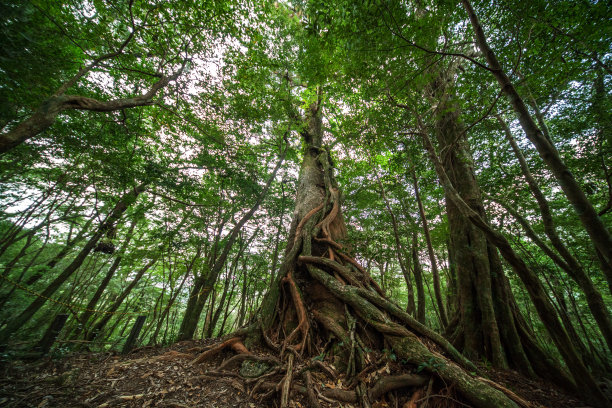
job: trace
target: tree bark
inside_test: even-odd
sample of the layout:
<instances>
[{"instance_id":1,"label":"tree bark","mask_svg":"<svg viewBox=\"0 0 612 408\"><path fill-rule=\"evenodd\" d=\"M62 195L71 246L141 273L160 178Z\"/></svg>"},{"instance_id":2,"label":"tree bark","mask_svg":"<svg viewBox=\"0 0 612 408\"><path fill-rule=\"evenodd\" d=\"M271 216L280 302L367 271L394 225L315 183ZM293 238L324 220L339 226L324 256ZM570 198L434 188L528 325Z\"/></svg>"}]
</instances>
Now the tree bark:
<instances>
[{"instance_id":1,"label":"tree bark","mask_svg":"<svg viewBox=\"0 0 612 408\"><path fill-rule=\"evenodd\" d=\"M493 302L491 273L491 269L501 269L501 265L496 265L496 258L489 256L486 236L467 219L445 189L446 207L454 265L457 276L457 291L459 299L459 316L456 343L469 358L485 358L496 367L506 367L507 363L504 352ZM438 70L436 78L426 87L429 99L438 101L434 129L436 137L441 148L445 152L444 165L445 174L449 175L453 186L472 209L482 217L486 217L480 189L476 179L473 160L464 129L460 119L460 110L451 89L453 70ZM419 128L425 129L418 116Z\"/></svg>"}]
</instances>

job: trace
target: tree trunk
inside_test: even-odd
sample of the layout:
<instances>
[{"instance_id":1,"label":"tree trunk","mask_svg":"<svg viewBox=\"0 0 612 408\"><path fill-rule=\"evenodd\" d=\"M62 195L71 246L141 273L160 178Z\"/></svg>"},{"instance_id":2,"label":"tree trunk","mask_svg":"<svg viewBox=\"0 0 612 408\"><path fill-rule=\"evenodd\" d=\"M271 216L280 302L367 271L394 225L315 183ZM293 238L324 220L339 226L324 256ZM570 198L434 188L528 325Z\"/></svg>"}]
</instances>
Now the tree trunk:
<instances>
[{"instance_id":1,"label":"tree trunk","mask_svg":"<svg viewBox=\"0 0 612 408\"><path fill-rule=\"evenodd\" d=\"M189 267L184 275L179 286L176 290L173 295L171 294L170 298L167 303L160 315L158 319L157 323L155 327L155 330L149 341L149 344L152 345L156 344L158 334L160 330L163 325L164 320L167 316L178 296L180 294L186 280L189 275Z\"/></svg>"},{"instance_id":2,"label":"tree trunk","mask_svg":"<svg viewBox=\"0 0 612 408\"><path fill-rule=\"evenodd\" d=\"M87 332L86 339L90 341L94 340L107 323L108 323L118 309L131 292L136 286L144 275L157 261L159 254L155 254L151 260L143 267L137 273L132 280L110 307L105 312L103 317L93 325L92 329Z\"/></svg>"},{"instance_id":3,"label":"tree trunk","mask_svg":"<svg viewBox=\"0 0 612 408\"><path fill-rule=\"evenodd\" d=\"M92 224L95 217L91 217L85 224L74 238L68 240L59 252L50 260L46 264L46 269L51 270L76 246L76 244L80 242L86 234ZM43 276L43 272L37 272L28 278L26 282L27 285L32 285L38 281Z\"/></svg>"},{"instance_id":4,"label":"tree trunk","mask_svg":"<svg viewBox=\"0 0 612 408\"><path fill-rule=\"evenodd\" d=\"M406 253L401 242L400 237L399 227L394 213L387 198L384 187L377 173L376 177L384 203L391 220L395 245L395 251L398 262L406 283L408 293L407 312L413 315L417 312L414 297L414 289L412 283L410 271L409 259L405 259ZM384 292L386 290L385 276L386 268L381 268L381 284ZM388 262L382 262L386 265Z\"/></svg>"},{"instance_id":5,"label":"tree trunk","mask_svg":"<svg viewBox=\"0 0 612 408\"><path fill-rule=\"evenodd\" d=\"M290 348L303 357L313 357L320 353L315 344L325 344L336 368L351 378L365 369L367 348L382 350L387 345L391 347L397 358L416 367L420 365L425 375L440 377L444 382L453 384L461 395L475 407L517 407L513 401L484 382L470 376L458 365L449 362L439 354L432 353L411 330L429 338L452 356L458 364L471 370L478 370L444 339L421 324L391 301L381 296L382 292L362 267L350 256L343 251L343 246L338 242L346 232L340 209L340 195L333 174L328 152L322 147L320 100L309 107L302 135L304 146L294 215L279 278L263 300L259 320L235 335L246 336L246 346L261 338L261 332L269 340L281 342L282 350ZM368 393L360 392L363 404L369 406ZM357 389L368 386L356 378Z\"/></svg>"},{"instance_id":6,"label":"tree trunk","mask_svg":"<svg viewBox=\"0 0 612 408\"><path fill-rule=\"evenodd\" d=\"M416 231L413 231L412 236L412 260L414 280L417 293L417 305L416 318L421 324L425 324L425 294L423 282L423 273L420 262L418 254L418 246L417 235Z\"/></svg>"},{"instance_id":7,"label":"tree trunk","mask_svg":"<svg viewBox=\"0 0 612 408\"><path fill-rule=\"evenodd\" d=\"M80 333L86 330L87 323L93 314L97 304L106 288L114 275L120 264L126 249L132 239L133 231L137 220L133 220L125 237L118 255L108 270L103 279L98 285L96 291L88 303L85 310L78 319L78 322L83 326L75 332L73 332L73 339L76 339Z\"/></svg>"},{"instance_id":8,"label":"tree trunk","mask_svg":"<svg viewBox=\"0 0 612 408\"><path fill-rule=\"evenodd\" d=\"M429 231L427 220L421 198L416 175L414 168L412 170L413 185L422 223L423 231L426 242L432 270L433 281L435 298L443 329L448 326L448 320L442 297L440 283L440 279L437 264Z\"/></svg>"},{"instance_id":9,"label":"tree trunk","mask_svg":"<svg viewBox=\"0 0 612 408\"><path fill-rule=\"evenodd\" d=\"M594 318L604 337L608 346L608 349L612 351L612 317L604 302L600 292L597 289L576 258L572 255L559 236L556 227L549 204L534 178L522 153L512 135L509 128L498 114L497 118L512 149L519 162L523 175L530 189L538 204L544 225L545 233L553 246L561 256L567 265L567 269L564 268L568 274L580 287L583 291L588 305Z\"/></svg>"},{"instance_id":10,"label":"tree trunk","mask_svg":"<svg viewBox=\"0 0 612 408\"><path fill-rule=\"evenodd\" d=\"M259 207L265 197L281 166L288 150L287 145L281 154L279 159L265 186L248 212L244 214L232 229L220 255L216 257L214 263L206 275L201 277L194 285L194 289L198 286L197 292L197 297L191 296L188 303L188 307L185 313L179 334L178 341L187 340L193 338L202 309L210 292L216 283L219 274L223 267L237 237L245 223L250 220ZM191 302L194 304L192 308L189 308Z\"/></svg>"},{"instance_id":11,"label":"tree trunk","mask_svg":"<svg viewBox=\"0 0 612 408\"><path fill-rule=\"evenodd\" d=\"M598 387L574 349L563 327L557 317L556 312L536 275L530 270L521 258L517 256L505 237L497 231L492 230L485 220L464 201L452 184L435 152L433 145L426 134L422 133L425 145L447 195L462 215L482 231L486 235L488 240L499 249L502 255L512 267L524 284L537 311L540 318L546 327L550 335L570 370L577 385L589 392L585 396L591 403L602 408L608 406L609 402ZM539 355L535 360L542 359ZM529 360L534 363L534 358Z\"/></svg>"},{"instance_id":12,"label":"tree trunk","mask_svg":"<svg viewBox=\"0 0 612 408\"><path fill-rule=\"evenodd\" d=\"M485 358L496 367L503 367L507 366L495 313L492 294L491 269L501 269L500 265L495 265L496 259L489 256L486 236L466 218L445 189L446 205L454 264L457 276L459 303L459 334L461 338L457 340L468 358ZM477 213L485 219L485 212L480 190L476 180L472 158L463 127L459 119L460 111L449 90L447 78L452 73L439 71L437 78L427 87L431 97L439 101L436 111L435 133L441 150L447 153L443 161L445 173L450 177L452 184L462 198Z\"/></svg>"},{"instance_id":13,"label":"tree trunk","mask_svg":"<svg viewBox=\"0 0 612 408\"><path fill-rule=\"evenodd\" d=\"M222 312L225 307L225 302L228 292L230 286L230 282L234 280L229 277L233 275L233 264L229 269L226 274L225 282L223 286L223 291L217 307L212 316L211 322L205 335L206 338L212 338L214 331Z\"/></svg>"}]
</instances>

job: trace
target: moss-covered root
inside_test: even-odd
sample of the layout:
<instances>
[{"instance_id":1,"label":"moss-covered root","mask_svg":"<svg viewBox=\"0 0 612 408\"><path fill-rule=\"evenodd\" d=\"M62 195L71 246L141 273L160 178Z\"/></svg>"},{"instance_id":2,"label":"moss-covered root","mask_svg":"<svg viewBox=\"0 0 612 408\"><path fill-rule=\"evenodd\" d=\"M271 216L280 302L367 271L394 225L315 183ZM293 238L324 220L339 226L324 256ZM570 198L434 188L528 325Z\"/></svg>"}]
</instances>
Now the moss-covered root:
<instances>
[{"instance_id":1,"label":"moss-covered root","mask_svg":"<svg viewBox=\"0 0 612 408\"><path fill-rule=\"evenodd\" d=\"M488 408L492 407L505 408L518 408L518 405L502 392L475 378L457 365L439 355L436 355L430 351L420 342L416 336L404 336L400 337L396 336L386 335L385 337L389 342L398 358L406 359L409 362L416 365L424 365L424 370L436 375L443 379L448 384L453 384L458 392L467 400L477 408Z\"/></svg>"},{"instance_id":2,"label":"moss-covered root","mask_svg":"<svg viewBox=\"0 0 612 408\"><path fill-rule=\"evenodd\" d=\"M403 326L392 321L387 314L382 311L376 306L358 295L353 287L341 284L324 271L311 265L307 265L310 275L324 285L334 295L352 307L360 318L383 335L393 349L397 356L416 366L423 365L427 371L439 377L448 384L453 384L460 393L477 408L488 408L492 407L507 408L518 408L518 405L502 392L473 377L466 371L450 360L439 354L430 351L419 339L416 335Z\"/></svg>"}]
</instances>

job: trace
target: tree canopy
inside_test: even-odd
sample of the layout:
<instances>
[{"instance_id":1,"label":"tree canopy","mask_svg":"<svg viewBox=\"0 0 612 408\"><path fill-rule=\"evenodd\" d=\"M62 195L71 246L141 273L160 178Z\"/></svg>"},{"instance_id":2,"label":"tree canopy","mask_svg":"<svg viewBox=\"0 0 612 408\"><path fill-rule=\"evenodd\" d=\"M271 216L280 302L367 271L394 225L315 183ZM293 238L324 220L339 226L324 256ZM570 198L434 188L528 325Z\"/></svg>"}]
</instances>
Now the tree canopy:
<instances>
[{"instance_id":1,"label":"tree canopy","mask_svg":"<svg viewBox=\"0 0 612 408\"><path fill-rule=\"evenodd\" d=\"M183 340L217 337L240 354L261 343L278 353L285 375L266 398L277 392L281 406L287 406L298 363L321 361L354 381L347 393L324 393L324 397L368 406L393 388L421 386L423 370L439 390L452 385L460 400L471 406L516 406L522 404L482 379L481 366L515 370L528 377L545 379L574 392L581 389L587 402L602 408L611 402L597 384L612 373L612 122L610 6L604 1L408 1L241 1L75 0L60 2L21 0L0 4L0 183L0 345L7 360L35 347L57 315L68 314L53 352L115 349L125 342L128 327L137 315L146 316L138 345L167 345ZM377 351L402 362L409 379L380 380L381 394L363 381ZM305 373L303 399L316 408L322 403Z\"/></svg>"}]
</instances>

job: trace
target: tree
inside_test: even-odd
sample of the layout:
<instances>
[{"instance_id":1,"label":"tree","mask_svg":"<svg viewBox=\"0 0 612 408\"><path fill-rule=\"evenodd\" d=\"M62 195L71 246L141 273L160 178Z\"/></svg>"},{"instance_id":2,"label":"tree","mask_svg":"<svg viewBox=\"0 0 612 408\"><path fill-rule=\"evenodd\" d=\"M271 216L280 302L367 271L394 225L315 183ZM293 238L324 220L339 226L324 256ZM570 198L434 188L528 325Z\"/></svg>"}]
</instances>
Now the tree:
<instances>
[{"instance_id":1,"label":"tree","mask_svg":"<svg viewBox=\"0 0 612 408\"><path fill-rule=\"evenodd\" d=\"M310 370L322 369L333 377L342 372L350 388L320 390L321 396L369 406L391 389L422 386L474 406L517 406L516 397L485 378L487 366L520 370L525 376L546 378L570 390L582 390L593 406L609 405L595 380L610 373L610 265L605 234L610 216L609 43L606 8L600 3L542 2L450 3L423 0L414 2L186 2L130 1L85 3L75 0L61 5L31 2L0 6L10 18L0 24L8 43L0 55L2 150L0 158L0 340L12 349L27 348L55 314L72 314L59 339L77 340L92 350L107 350L123 340L133 314L147 315L141 337L143 344L163 344L202 337L225 337L193 363L229 347L242 354L227 363L262 359L248 352L259 342L277 354L265 360L279 366L254 385L262 396L278 395L281 407L289 406L292 392L303 393L312 407L320 406ZM430 403L447 403L438 396L429 395ZM584 24L583 16L601 24ZM377 371L375 384L365 381Z\"/></svg>"}]
</instances>

